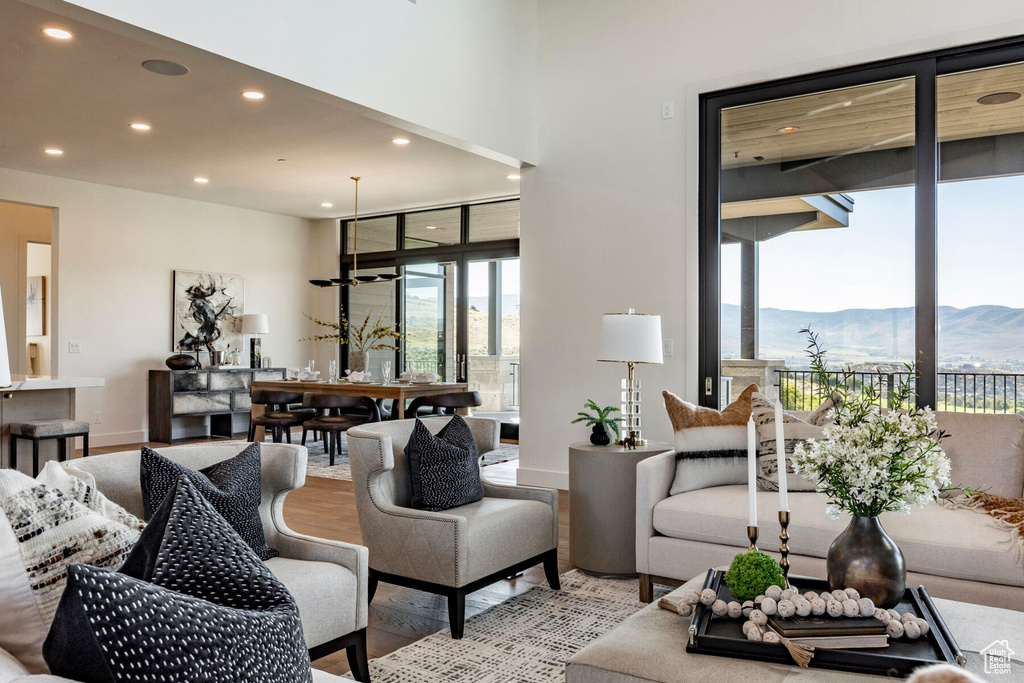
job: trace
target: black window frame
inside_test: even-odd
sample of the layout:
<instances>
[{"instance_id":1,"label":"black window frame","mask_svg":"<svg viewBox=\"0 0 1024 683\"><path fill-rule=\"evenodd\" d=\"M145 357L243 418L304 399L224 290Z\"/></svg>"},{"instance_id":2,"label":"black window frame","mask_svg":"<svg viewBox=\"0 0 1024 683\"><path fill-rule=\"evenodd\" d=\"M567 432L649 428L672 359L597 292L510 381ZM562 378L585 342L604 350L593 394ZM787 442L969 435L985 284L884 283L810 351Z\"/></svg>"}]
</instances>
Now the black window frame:
<instances>
[{"instance_id":1,"label":"black window frame","mask_svg":"<svg viewBox=\"0 0 1024 683\"><path fill-rule=\"evenodd\" d=\"M359 253L359 270L391 267L403 269L408 265L432 261L454 262L461 273L468 273L468 262L477 260L520 258L520 238L470 242L470 207L522 201L518 197L473 202L406 211L368 215L364 218L396 217L396 244L401 248L391 251ZM410 215L454 208L460 209L460 238L458 244L429 247L405 248L405 231L406 217ZM466 358L466 363L456 362L456 381L463 382L468 381L468 306L462 306L463 310L456 309L456 358ZM347 253L347 242L349 219L342 219L338 226L340 234L339 278L348 279L354 256ZM392 285L395 289L395 316L400 322L404 317L404 280L396 280ZM341 287L339 305L340 313L348 317L350 310L350 287ZM468 277L462 275L458 280L457 301L468 302ZM349 367L349 352L347 344L339 344L342 369ZM395 351L395 369L404 368L404 350ZM381 283L368 286L389 286Z\"/></svg>"},{"instance_id":2,"label":"black window frame","mask_svg":"<svg viewBox=\"0 0 1024 683\"><path fill-rule=\"evenodd\" d=\"M699 404L718 409L721 371L720 282L721 113L723 109L913 76L915 85L915 260L915 353L918 364L917 400L920 405L936 406L937 380L937 269L938 239L937 193L939 166L936 95L937 77L948 74L1024 61L1024 35L948 49L927 52L700 94L699 124L698 219L699 306L698 391Z\"/></svg>"}]
</instances>

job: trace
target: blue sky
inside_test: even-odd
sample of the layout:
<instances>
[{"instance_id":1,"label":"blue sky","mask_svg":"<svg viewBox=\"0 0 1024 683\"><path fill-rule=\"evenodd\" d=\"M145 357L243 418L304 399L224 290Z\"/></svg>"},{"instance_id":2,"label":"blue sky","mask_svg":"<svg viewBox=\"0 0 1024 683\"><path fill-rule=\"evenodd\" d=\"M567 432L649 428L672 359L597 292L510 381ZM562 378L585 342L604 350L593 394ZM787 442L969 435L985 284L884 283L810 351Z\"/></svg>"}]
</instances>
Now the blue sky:
<instances>
[{"instance_id":1,"label":"blue sky","mask_svg":"<svg viewBox=\"0 0 1024 683\"><path fill-rule=\"evenodd\" d=\"M760 307L807 311L834 311L852 308L908 307L914 305L914 188L895 189L850 193L856 203L847 228L790 233L760 245ZM1024 293L1012 276L1020 270L1024 244L1022 231L1024 176L940 184L939 189L939 304L962 308L987 303L1024 309ZM728 244L722 251L722 302L739 304L739 247Z\"/></svg>"}]
</instances>

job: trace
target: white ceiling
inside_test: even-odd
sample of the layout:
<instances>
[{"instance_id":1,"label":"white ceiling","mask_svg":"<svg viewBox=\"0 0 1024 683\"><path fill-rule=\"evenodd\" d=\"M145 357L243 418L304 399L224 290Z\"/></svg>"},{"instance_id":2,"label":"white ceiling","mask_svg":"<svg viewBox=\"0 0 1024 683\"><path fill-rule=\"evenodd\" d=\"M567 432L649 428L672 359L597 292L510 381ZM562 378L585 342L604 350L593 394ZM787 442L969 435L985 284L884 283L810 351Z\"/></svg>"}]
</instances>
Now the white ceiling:
<instances>
[{"instance_id":1,"label":"white ceiling","mask_svg":"<svg viewBox=\"0 0 1024 683\"><path fill-rule=\"evenodd\" d=\"M360 175L360 214L517 195L520 184L505 177L516 168L360 114L351 103L202 51L162 41L162 47L11 0L0 0L0 166L9 168L307 218L343 216L352 214L353 175ZM161 58L185 64L191 73L180 77L159 76L141 68L142 61ZM75 34L72 40L59 41L43 36L41 28L56 25ZM244 100L239 93L251 89L266 93L263 101ZM153 130L143 133L130 130L129 122L148 122ZM65 150L57 158L43 153L48 146ZM412 143L401 147L390 141L397 136L411 139ZM205 186L192 182L195 176L210 178ZM333 202L334 208L320 208L323 201Z\"/></svg>"}]
</instances>

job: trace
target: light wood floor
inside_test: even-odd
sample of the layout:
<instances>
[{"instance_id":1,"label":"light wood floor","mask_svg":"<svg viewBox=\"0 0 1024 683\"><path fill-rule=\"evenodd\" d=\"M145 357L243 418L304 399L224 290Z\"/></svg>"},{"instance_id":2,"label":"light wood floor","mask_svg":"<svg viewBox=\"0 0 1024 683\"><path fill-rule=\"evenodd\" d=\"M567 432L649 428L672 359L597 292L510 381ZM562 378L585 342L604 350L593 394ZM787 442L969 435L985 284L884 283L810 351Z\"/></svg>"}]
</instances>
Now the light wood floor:
<instances>
[{"instance_id":1,"label":"light wood floor","mask_svg":"<svg viewBox=\"0 0 1024 683\"><path fill-rule=\"evenodd\" d=\"M446 598L381 583L369 608L368 641L369 658L380 657L448 626ZM286 523L297 532L361 545L361 536L356 513L352 482L308 476L305 486L290 493L286 499L284 511ZM547 585L542 568L538 564L513 581L503 581L469 595L466 600L466 616L472 616L537 585ZM565 572L572 568L569 562L569 493L561 491L559 502L559 572ZM514 484L516 462L488 466L483 470L485 479L500 484ZM346 654L342 651L313 662L315 667L337 675L349 671ZM157 450L167 444L142 443L112 447L90 448L91 454L132 450L147 445Z\"/></svg>"}]
</instances>

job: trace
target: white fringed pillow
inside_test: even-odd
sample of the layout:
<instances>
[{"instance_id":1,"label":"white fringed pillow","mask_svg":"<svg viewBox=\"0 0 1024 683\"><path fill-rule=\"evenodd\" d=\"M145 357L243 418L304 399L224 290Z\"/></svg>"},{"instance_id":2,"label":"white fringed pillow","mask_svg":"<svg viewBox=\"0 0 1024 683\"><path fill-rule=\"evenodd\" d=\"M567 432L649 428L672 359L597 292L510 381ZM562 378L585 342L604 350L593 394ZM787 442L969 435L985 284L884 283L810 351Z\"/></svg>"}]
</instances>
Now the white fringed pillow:
<instances>
[{"instance_id":1,"label":"white fringed pillow","mask_svg":"<svg viewBox=\"0 0 1024 683\"><path fill-rule=\"evenodd\" d=\"M98 492L91 474L69 471L51 461L35 479L14 470L0 470L0 597L0 624L17 626L0 629L0 648L11 654L32 674L49 673L42 656L42 647L67 580L67 569L73 562L114 569L120 566L138 539L143 523Z\"/></svg>"}]
</instances>

